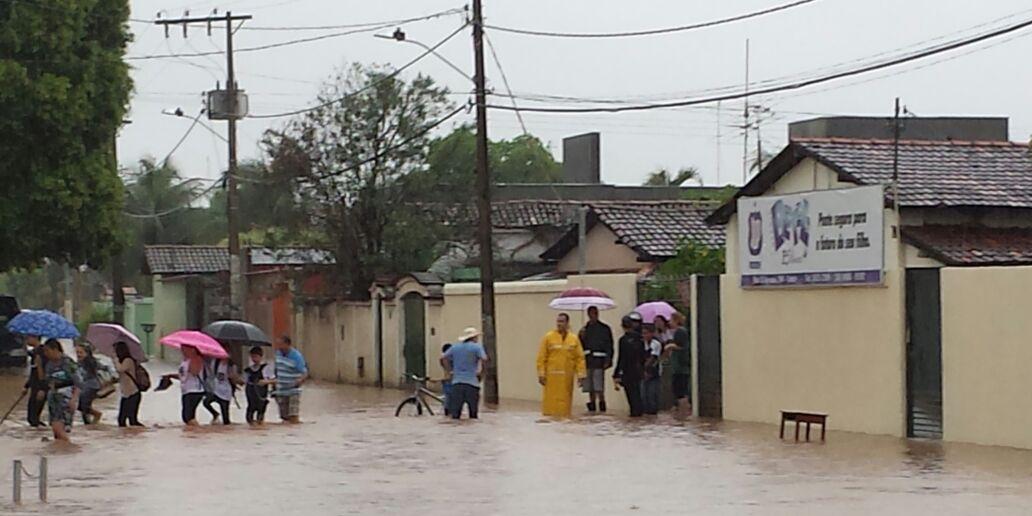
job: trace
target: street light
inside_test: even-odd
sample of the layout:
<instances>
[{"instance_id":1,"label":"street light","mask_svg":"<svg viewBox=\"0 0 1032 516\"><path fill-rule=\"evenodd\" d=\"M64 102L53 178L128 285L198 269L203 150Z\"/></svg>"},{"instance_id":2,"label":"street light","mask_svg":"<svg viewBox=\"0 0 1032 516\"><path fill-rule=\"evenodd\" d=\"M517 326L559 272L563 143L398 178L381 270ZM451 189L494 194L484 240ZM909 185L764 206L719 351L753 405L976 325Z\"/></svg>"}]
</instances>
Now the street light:
<instances>
[{"instance_id":1,"label":"street light","mask_svg":"<svg viewBox=\"0 0 1032 516\"><path fill-rule=\"evenodd\" d=\"M402 29L398 28L390 35L375 34L374 37L381 39L394 40L400 42L413 44L422 48L442 61L455 71L471 82L475 82L473 78L459 67L438 53L429 46L416 40L408 39L406 34Z\"/></svg>"},{"instance_id":2,"label":"street light","mask_svg":"<svg viewBox=\"0 0 1032 516\"><path fill-rule=\"evenodd\" d=\"M175 108L167 108L162 110L160 114L184 118L189 118L180 106ZM200 120L200 116L198 116L196 122L197 124L202 126L208 131L223 141L228 143L228 139L207 124Z\"/></svg>"}]
</instances>

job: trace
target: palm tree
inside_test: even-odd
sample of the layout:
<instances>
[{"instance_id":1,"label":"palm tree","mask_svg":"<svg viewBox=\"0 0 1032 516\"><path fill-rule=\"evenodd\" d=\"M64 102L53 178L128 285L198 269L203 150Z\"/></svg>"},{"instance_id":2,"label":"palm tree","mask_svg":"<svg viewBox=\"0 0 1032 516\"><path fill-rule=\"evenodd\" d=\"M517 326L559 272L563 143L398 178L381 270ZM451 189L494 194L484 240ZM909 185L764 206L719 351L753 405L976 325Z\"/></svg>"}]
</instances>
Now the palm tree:
<instances>
[{"instance_id":1,"label":"palm tree","mask_svg":"<svg viewBox=\"0 0 1032 516\"><path fill-rule=\"evenodd\" d=\"M125 210L131 220L128 226L136 228L141 241L145 245L164 243L177 243L184 235L170 234L169 229L184 225L176 223L182 220L185 210L199 197L201 185L196 179L184 180L177 169L167 162L159 165L152 159L144 159L139 162L137 169L128 173L125 179Z\"/></svg>"},{"instance_id":2,"label":"palm tree","mask_svg":"<svg viewBox=\"0 0 1032 516\"><path fill-rule=\"evenodd\" d=\"M643 184L645 186L683 186L685 183L692 182L702 185L702 179L698 170L694 167L683 167L672 178L668 169L661 168L649 174Z\"/></svg>"}]
</instances>

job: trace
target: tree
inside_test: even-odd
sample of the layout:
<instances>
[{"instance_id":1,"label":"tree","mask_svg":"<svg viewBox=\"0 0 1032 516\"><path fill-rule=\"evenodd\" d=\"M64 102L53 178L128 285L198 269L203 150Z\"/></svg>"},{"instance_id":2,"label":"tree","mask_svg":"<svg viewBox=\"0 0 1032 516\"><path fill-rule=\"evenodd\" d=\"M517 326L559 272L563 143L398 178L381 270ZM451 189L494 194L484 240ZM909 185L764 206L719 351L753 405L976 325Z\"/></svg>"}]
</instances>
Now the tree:
<instances>
[{"instance_id":1,"label":"tree","mask_svg":"<svg viewBox=\"0 0 1032 516\"><path fill-rule=\"evenodd\" d=\"M694 167L684 167L679 170L676 175L672 176L669 170L661 168L649 174L643 184L645 186L682 186L686 183L693 182L697 183L701 186L702 180L699 171Z\"/></svg>"},{"instance_id":2,"label":"tree","mask_svg":"<svg viewBox=\"0 0 1032 516\"><path fill-rule=\"evenodd\" d=\"M130 7L125 0L48 0L44 2L12 1L0 2L0 100L0 170L4 171L0 187L0 230L0 270L39 265L44 258L75 264L101 262L118 247L117 231L121 222L122 188L113 158L113 140L125 113L131 83L123 56L130 38L126 26Z\"/></svg>"},{"instance_id":3,"label":"tree","mask_svg":"<svg viewBox=\"0 0 1032 516\"><path fill-rule=\"evenodd\" d=\"M756 155L750 162L749 171L757 173L767 166L767 164L777 155L773 153L765 150L761 150L761 154Z\"/></svg>"},{"instance_id":4,"label":"tree","mask_svg":"<svg viewBox=\"0 0 1032 516\"><path fill-rule=\"evenodd\" d=\"M294 193L293 184L289 177L281 177L274 174L271 168L261 161L251 161L240 164L237 169L238 218L242 232L257 235L286 237L285 233L300 231L303 226L303 217L298 208ZM226 196L224 190L220 189L213 194L209 208L211 219L219 221L221 232L225 233Z\"/></svg>"},{"instance_id":5,"label":"tree","mask_svg":"<svg viewBox=\"0 0 1032 516\"><path fill-rule=\"evenodd\" d=\"M438 202L467 202L472 199L475 174L475 128L469 125L462 125L446 136L433 140L430 145L426 170L415 173L408 179L419 191L433 194L427 196ZM562 178L562 168L539 138L525 133L510 140L496 140L488 142L489 160L493 183L551 183L560 182Z\"/></svg>"},{"instance_id":6,"label":"tree","mask_svg":"<svg viewBox=\"0 0 1032 516\"><path fill-rule=\"evenodd\" d=\"M725 249L710 247L691 240L685 240L679 247L676 255L659 266L652 278L646 283L642 298L649 300L658 300L677 301L683 299L680 285L693 274L708 275L723 274L725 267Z\"/></svg>"},{"instance_id":7,"label":"tree","mask_svg":"<svg viewBox=\"0 0 1032 516\"><path fill-rule=\"evenodd\" d=\"M412 184L404 179L425 167L431 126L450 109L446 89L438 86L431 78L421 75L409 82L393 77L386 67L354 65L335 76L316 98L319 107L291 121L284 130L267 132L265 142L273 174L291 178L298 206L321 240L314 243L330 249L336 259L338 278L348 296L359 298L368 296L368 289L377 274L425 269L432 258L440 227L421 214L411 201L417 197Z\"/></svg>"}]
</instances>

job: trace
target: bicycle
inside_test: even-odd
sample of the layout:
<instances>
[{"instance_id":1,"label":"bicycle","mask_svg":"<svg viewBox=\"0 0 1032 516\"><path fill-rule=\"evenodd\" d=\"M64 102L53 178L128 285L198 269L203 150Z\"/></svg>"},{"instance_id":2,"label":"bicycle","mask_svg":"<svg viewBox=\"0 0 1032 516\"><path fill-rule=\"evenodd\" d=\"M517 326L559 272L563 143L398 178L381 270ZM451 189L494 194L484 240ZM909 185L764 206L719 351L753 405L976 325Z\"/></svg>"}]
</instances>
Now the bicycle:
<instances>
[{"instance_id":1,"label":"bicycle","mask_svg":"<svg viewBox=\"0 0 1032 516\"><path fill-rule=\"evenodd\" d=\"M444 401L443 397L432 391L427 388L426 384L432 380L428 377L422 377L410 374L403 376L403 379L411 381L414 385L412 394L401 402L398 406L395 412L395 417L400 417L404 411L409 416L419 416L423 415L424 406L429 415L434 415L434 412L427 400L429 398L434 400L441 404L443 410Z\"/></svg>"}]
</instances>

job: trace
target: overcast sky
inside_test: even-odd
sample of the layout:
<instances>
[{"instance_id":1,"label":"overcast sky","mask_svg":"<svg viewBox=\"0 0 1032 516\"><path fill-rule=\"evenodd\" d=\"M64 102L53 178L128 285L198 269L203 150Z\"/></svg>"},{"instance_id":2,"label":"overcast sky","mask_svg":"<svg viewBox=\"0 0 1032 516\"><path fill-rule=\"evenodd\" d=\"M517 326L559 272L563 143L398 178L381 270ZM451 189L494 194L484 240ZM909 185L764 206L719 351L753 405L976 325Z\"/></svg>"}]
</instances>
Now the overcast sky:
<instances>
[{"instance_id":1,"label":"overcast sky","mask_svg":"<svg viewBox=\"0 0 1032 516\"><path fill-rule=\"evenodd\" d=\"M829 66L986 30L984 24L1007 16L1032 17L1028 0L819 0L806 5L746 21L670 35L605 40L553 39L488 31L514 92L597 98L671 98L744 83L746 38L751 39L751 81L810 73ZM786 123L827 114L890 115L896 95L917 115L989 115L1010 117L1011 140L1027 141L1032 133L1032 68L1027 65L1032 48L1031 28L1003 41L996 40L906 65L792 92L749 99L771 110L761 127L763 146L777 152L786 143ZM589 131L602 133L602 173L605 183L636 184L655 168L698 167L707 185L742 182L742 100L701 107L622 114L524 114L527 130L545 141L560 160L562 137ZM375 38L366 33L254 52L239 52L235 60L239 84L249 93L251 114L282 112L310 105L321 83L337 68L353 62L401 65L422 53L418 47ZM784 4L790 0L652 0L637 2L606 0L484 0L488 25L571 32L640 30L707 21ZM181 107L191 117L201 109L201 93L225 78L225 57L132 61L135 85L128 125L119 136L119 162L128 167L144 156L164 158L188 129L191 119L162 115L162 109ZM131 0L133 18L151 19L161 10L165 17L206 14L214 8L255 16L245 28L352 24L414 17L464 5L462 0L195 0ZM174 28L166 40L162 28L135 22L129 56L200 52L224 49L225 32L191 28L186 39ZM188 177L216 178L226 166L226 144L202 127L195 128L171 158ZM432 45L460 26L459 14L403 26L409 38ZM455 92L470 92L470 82L439 60L428 56L405 74L426 73ZM239 30L234 43L237 49L336 32ZM261 157L258 141L263 131L283 122L251 119L239 123L240 159ZM471 74L473 58L468 31L447 42L439 52ZM493 139L514 137L522 132L513 112L492 111L489 116L489 134ZM498 70L487 53L489 87L505 91ZM204 121L224 135L225 122ZM473 118L459 117L440 131ZM750 152L755 153L755 133L750 135Z\"/></svg>"}]
</instances>

